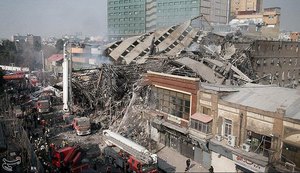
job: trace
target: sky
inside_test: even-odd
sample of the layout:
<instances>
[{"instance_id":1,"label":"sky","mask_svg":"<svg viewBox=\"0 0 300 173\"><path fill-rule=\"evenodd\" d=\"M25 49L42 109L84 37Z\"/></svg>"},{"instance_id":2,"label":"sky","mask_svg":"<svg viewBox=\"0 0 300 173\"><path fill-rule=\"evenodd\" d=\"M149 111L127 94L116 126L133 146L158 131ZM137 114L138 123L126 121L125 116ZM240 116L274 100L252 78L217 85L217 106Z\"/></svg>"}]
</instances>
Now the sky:
<instances>
[{"instance_id":1,"label":"sky","mask_svg":"<svg viewBox=\"0 0 300 173\"><path fill-rule=\"evenodd\" d=\"M11 38L12 35L17 34L25 35L29 33L35 35L39 35L43 37L49 37L51 36L60 37L65 34L73 34L81 32L83 36L105 36L107 32L107 24L106 19L107 11L106 7L107 5L106 0L0 0L0 38ZM281 7L281 30L300 31L300 23L298 19L300 15L300 10L297 9L300 7L300 0L264 0L264 7Z\"/></svg>"},{"instance_id":2,"label":"sky","mask_svg":"<svg viewBox=\"0 0 300 173\"><path fill-rule=\"evenodd\" d=\"M106 34L107 27L106 16L106 0L0 0L0 38L9 38L13 35L18 33L22 35L25 35L29 33L35 35L39 35L43 37L48 37L53 36L60 37L65 34L74 34L80 32L85 36L102 36Z\"/></svg>"},{"instance_id":3,"label":"sky","mask_svg":"<svg viewBox=\"0 0 300 173\"><path fill-rule=\"evenodd\" d=\"M281 9L281 16L280 21L281 19L281 24L280 29L282 30L291 31L300 32L300 19L299 21L300 13L300 9L299 11L300 4L300 0L263 0L264 5L263 3L264 8L273 7L280 7Z\"/></svg>"}]
</instances>

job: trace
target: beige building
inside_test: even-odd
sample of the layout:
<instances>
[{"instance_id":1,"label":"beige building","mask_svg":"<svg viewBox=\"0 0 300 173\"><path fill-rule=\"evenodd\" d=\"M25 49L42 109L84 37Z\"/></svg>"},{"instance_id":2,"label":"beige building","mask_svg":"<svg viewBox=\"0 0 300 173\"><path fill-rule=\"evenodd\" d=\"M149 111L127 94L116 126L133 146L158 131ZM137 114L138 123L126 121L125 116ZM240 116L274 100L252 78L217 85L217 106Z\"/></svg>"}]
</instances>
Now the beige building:
<instances>
[{"instance_id":1,"label":"beige building","mask_svg":"<svg viewBox=\"0 0 300 173\"><path fill-rule=\"evenodd\" d=\"M263 37L264 36L268 38L278 38L280 30L280 18L281 12L280 14L281 9L278 7L274 7L272 8L265 8L263 12L258 13L249 11L242 11L235 15L235 19L231 20L236 23L240 23L242 25L248 22L249 24L245 26L247 26L251 25L256 27L255 32L261 33Z\"/></svg>"},{"instance_id":2,"label":"beige building","mask_svg":"<svg viewBox=\"0 0 300 173\"><path fill-rule=\"evenodd\" d=\"M266 25L270 27L274 27L279 28L280 24L280 20L281 8L279 7L274 7L272 8L265 8L263 13L263 17L264 25Z\"/></svg>"},{"instance_id":3,"label":"beige building","mask_svg":"<svg viewBox=\"0 0 300 173\"><path fill-rule=\"evenodd\" d=\"M212 154L212 158L211 162L216 172L223 171L225 165L228 172L233 172L240 171L261 172L274 171L274 166L277 171L283 171L282 167L287 171L291 171L299 169L300 165L299 159L300 135L300 109L296 105L300 104L300 94L297 90L277 87L252 84L247 84L242 87L230 87L202 84L198 94L199 106L199 110L209 110L213 119L212 132L215 137L210 139L210 149Z\"/></svg>"},{"instance_id":4,"label":"beige building","mask_svg":"<svg viewBox=\"0 0 300 173\"><path fill-rule=\"evenodd\" d=\"M234 16L242 12L260 13L262 10L263 0L231 0L231 16Z\"/></svg>"},{"instance_id":5,"label":"beige building","mask_svg":"<svg viewBox=\"0 0 300 173\"><path fill-rule=\"evenodd\" d=\"M300 33L298 32L293 32L291 33L290 34L290 40L293 41L297 41L297 43L300 39L299 40L300 36Z\"/></svg>"},{"instance_id":6,"label":"beige building","mask_svg":"<svg viewBox=\"0 0 300 173\"><path fill-rule=\"evenodd\" d=\"M247 84L241 87L235 86L214 85L201 83L199 79L153 72L147 72L147 80L152 87L154 106L151 110L144 112L153 115L150 131L152 139L171 148L201 164L206 168L213 166L215 172L258 172L291 171L300 169L300 106L300 94L299 90L271 86L252 84Z\"/></svg>"}]
</instances>

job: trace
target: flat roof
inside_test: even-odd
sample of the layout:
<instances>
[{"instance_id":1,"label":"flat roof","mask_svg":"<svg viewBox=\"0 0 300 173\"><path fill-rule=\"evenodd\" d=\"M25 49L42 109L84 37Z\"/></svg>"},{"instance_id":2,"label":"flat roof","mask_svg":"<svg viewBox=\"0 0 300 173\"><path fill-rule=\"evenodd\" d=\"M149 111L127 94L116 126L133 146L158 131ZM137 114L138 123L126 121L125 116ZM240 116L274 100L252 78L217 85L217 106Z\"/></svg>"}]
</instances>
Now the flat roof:
<instances>
[{"instance_id":1,"label":"flat roof","mask_svg":"<svg viewBox=\"0 0 300 173\"><path fill-rule=\"evenodd\" d=\"M265 111L276 112L278 108L285 110L285 117L300 120L300 90L296 89L292 89L280 87L269 85L261 85L248 83L240 87L236 87L237 92L234 92L220 98L225 101L255 108L260 109Z\"/></svg>"}]
</instances>

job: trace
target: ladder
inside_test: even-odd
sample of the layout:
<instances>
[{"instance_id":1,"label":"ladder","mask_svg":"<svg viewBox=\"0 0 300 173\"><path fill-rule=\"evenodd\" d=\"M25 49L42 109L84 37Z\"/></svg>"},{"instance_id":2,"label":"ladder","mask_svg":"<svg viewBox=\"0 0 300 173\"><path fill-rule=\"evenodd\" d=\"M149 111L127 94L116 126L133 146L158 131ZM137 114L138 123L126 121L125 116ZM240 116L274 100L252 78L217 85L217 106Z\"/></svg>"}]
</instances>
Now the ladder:
<instances>
[{"instance_id":1,"label":"ladder","mask_svg":"<svg viewBox=\"0 0 300 173\"><path fill-rule=\"evenodd\" d=\"M117 133L113 132L110 130L104 130L103 132L103 136L105 140L105 142L109 145L114 145L119 148L131 155L142 162L148 164L153 164L157 163L157 155L155 154L150 153L146 148L124 137Z\"/></svg>"}]
</instances>

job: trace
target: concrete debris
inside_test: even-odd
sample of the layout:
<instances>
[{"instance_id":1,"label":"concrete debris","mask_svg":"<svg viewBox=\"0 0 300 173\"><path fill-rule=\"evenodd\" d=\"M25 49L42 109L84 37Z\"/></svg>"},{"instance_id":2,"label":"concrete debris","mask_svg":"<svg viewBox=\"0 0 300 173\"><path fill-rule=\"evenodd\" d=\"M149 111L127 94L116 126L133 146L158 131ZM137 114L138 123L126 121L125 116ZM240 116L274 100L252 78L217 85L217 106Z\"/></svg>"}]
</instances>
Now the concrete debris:
<instances>
[{"instance_id":1,"label":"concrete debris","mask_svg":"<svg viewBox=\"0 0 300 173\"><path fill-rule=\"evenodd\" d=\"M80 116L88 116L103 129L109 128L151 148L151 142L148 127L149 117L142 113L151 106L149 101L150 89L142 74L151 71L175 75L199 78L203 82L215 84L240 85L254 81L258 82L252 68L249 56L252 44L251 42L247 42L242 47L236 46L235 41L242 36L238 33L231 33L226 35L222 35L214 33L210 30L205 30L199 25L195 25L196 21L203 20L206 18L200 17L190 20L178 25L137 36L115 42L107 46L106 55L114 61L114 65L103 64L100 68L92 70L82 70L73 73L72 82L72 90L74 94L74 101L72 109L73 113Z\"/></svg>"}]
</instances>

